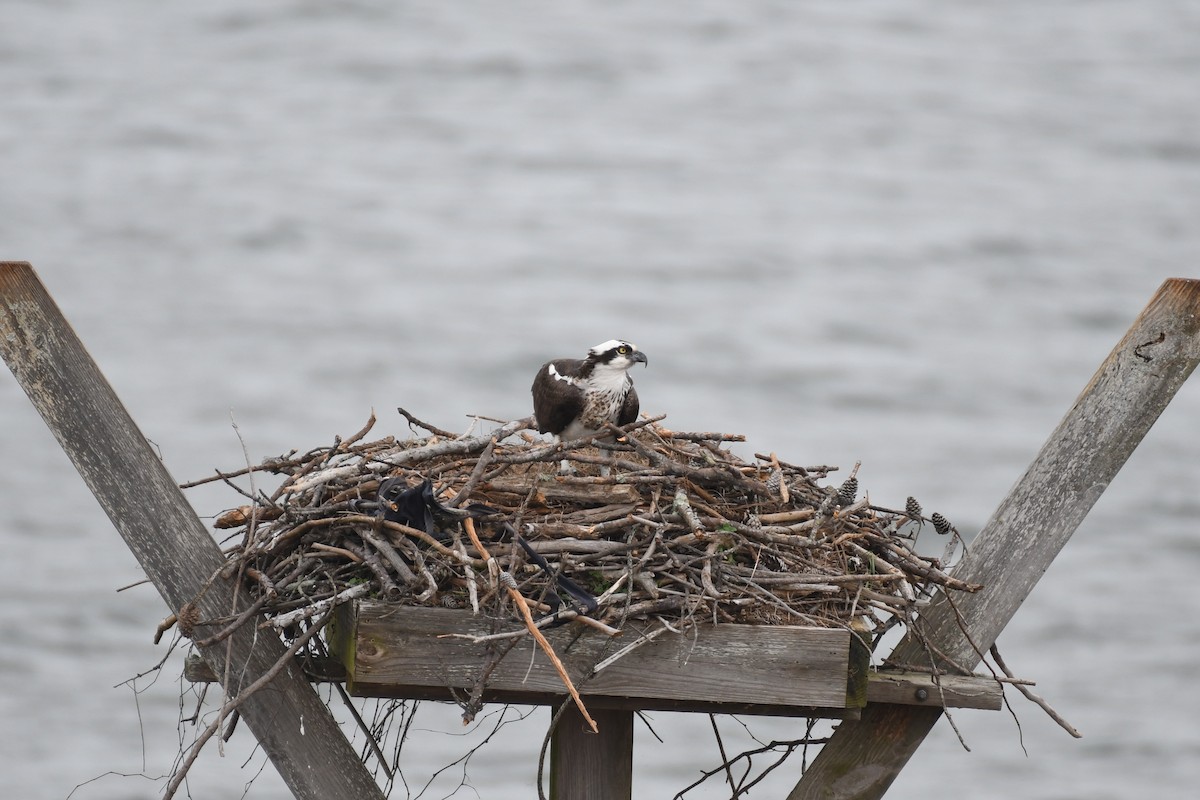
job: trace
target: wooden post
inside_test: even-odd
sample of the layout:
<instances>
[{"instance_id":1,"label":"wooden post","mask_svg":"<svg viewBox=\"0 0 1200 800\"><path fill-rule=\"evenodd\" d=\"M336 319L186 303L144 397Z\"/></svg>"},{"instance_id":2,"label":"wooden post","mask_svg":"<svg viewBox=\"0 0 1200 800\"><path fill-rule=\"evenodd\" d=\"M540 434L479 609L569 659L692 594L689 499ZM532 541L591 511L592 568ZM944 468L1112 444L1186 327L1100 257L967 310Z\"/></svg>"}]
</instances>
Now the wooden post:
<instances>
[{"instance_id":1,"label":"wooden post","mask_svg":"<svg viewBox=\"0 0 1200 800\"><path fill-rule=\"evenodd\" d=\"M184 604L194 600L202 620L236 613L246 602L235 602L233 582L219 579L205 592L201 590L224 562L221 552L27 262L0 262L0 353L74 465L171 609L178 612ZM296 666L288 666L268 685L244 699L239 711L295 796L313 800L342 797L383 798L381 791L319 697ZM230 675L226 690L232 695L268 671L287 652L281 641L249 624L224 643L200 650L216 675Z\"/></svg>"},{"instance_id":2,"label":"wooden post","mask_svg":"<svg viewBox=\"0 0 1200 800\"><path fill-rule=\"evenodd\" d=\"M1103 364L1027 470L974 541L954 577L986 587L977 593L956 596L952 606L943 594L921 615L919 624L937 653L967 668L975 667L1157 418L1200 361L1200 280L1168 279ZM942 713L940 709L869 703L858 721L843 722L789 796L787 800L868 800L882 796ZM892 655L897 662L928 663L927 651L912 635L904 637ZM1029 375L1035 381L1038 368L1036 351L1030 353Z\"/></svg>"},{"instance_id":3,"label":"wooden post","mask_svg":"<svg viewBox=\"0 0 1200 800\"><path fill-rule=\"evenodd\" d=\"M550 800L632 800L633 712L624 710L595 710L591 712L598 725L598 733L592 733L579 711L572 706L565 710L552 735L550 778Z\"/></svg>"}]
</instances>

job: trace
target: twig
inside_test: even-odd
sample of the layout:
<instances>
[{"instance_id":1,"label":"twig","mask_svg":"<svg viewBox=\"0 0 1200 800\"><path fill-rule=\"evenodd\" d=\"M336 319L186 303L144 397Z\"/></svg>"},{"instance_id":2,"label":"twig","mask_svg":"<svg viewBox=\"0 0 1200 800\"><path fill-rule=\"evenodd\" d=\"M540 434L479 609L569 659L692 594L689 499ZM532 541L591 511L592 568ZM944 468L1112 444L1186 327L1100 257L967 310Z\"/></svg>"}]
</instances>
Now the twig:
<instances>
[{"instance_id":1,"label":"twig","mask_svg":"<svg viewBox=\"0 0 1200 800\"><path fill-rule=\"evenodd\" d=\"M595 733L599 727L589 713L565 668L550 644L535 624L527 602L516 588L515 583L506 582L505 586L520 610L528 628L555 668L581 714ZM485 560L490 565L493 561L492 557L480 540L475 530L474 521L468 517L463 522L464 528L477 551L484 555Z\"/></svg>"},{"instance_id":2,"label":"twig","mask_svg":"<svg viewBox=\"0 0 1200 800\"><path fill-rule=\"evenodd\" d=\"M630 653L646 644L650 643L661 635L669 630L668 626L657 628L649 633L642 636L635 641L618 650L611 655L594 665L592 669L593 673L597 673L618 661Z\"/></svg>"},{"instance_id":3,"label":"twig","mask_svg":"<svg viewBox=\"0 0 1200 800\"><path fill-rule=\"evenodd\" d=\"M285 668L289 666L293 658L321 629L326 621L322 619L296 638L276 663L266 672L236 695L227 699L218 712L217 718L203 731L192 744L188 754L171 779L163 796L163 800L172 800L205 743L219 730L225 719L237 709L244 700L269 683Z\"/></svg>"},{"instance_id":4,"label":"twig","mask_svg":"<svg viewBox=\"0 0 1200 800\"><path fill-rule=\"evenodd\" d=\"M354 705L352 700L341 682L334 681L333 684L341 700L362 732L377 762L389 781L394 780L395 775L370 727L366 723Z\"/></svg>"},{"instance_id":5,"label":"twig","mask_svg":"<svg viewBox=\"0 0 1200 800\"><path fill-rule=\"evenodd\" d=\"M333 596L287 613L281 614L262 623L259 627L273 627L278 630L283 630L299 622L325 612L338 605L368 594L372 588L369 583L362 583L351 586Z\"/></svg>"},{"instance_id":6,"label":"twig","mask_svg":"<svg viewBox=\"0 0 1200 800\"><path fill-rule=\"evenodd\" d=\"M496 447L497 439L493 437L480 455L467 481L460 490L446 505L452 508L456 508L466 501L480 481Z\"/></svg>"},{"instance_id":7,"label":"twig","mask_svg":"<svg viewBox=\"0 0 1200 800\"><path fill-rule=\"evenodd\" d=\"M424 429L437 436L453 439L458 438L457 434L440 429L418 419L402 407L398 407L397 412L404 416L411 426L416 426Z\"/></svg>"},{"instance_id":8,"label":"twig","mask_svg":"<svg viewBox=\"0 0 1200 800\"><path fill-rule=\"evenodd\" d=\"M401 581L410 586L417 582L417 577L390 544L384 540L373 531L362 530L358 532L362 539L376 549L392 567Z\"/></svg>"},{"instance_id":9,"label":"twig","mask_svg":"<svg viewBox=\"0 0 1200 800\"><path fill-rule=\"evenodd\" d=\"M1012 682L1020 693L1040 707L1055 722L1074 738L1082 738L1082 734L1053 709L1042 697L1030 690L1026 682L1017 680L1000 656L997 645L993 644L989 651L996 665Z\"/></svg>"},{"instance_id":10,"label":"twig","mask_svg":"<svg viewBox=\"0 0 1200 800\"><path fill-rule=\"evenodd\" d=\"M363 563L363 557L346 548L326 544L318 542L314 542L310 546L314 550L345 558L356 563Z\"/></svg>"},{"instance_id":11,"label":"twig","mask_svg":"<svg viewBox=\"0 0 1200 800\"><path fill-rule=\"evenodd\" d=\"M664 428L659 428L658 433L665 438L699 442L704 441L739 442L746 442L745 435L711 432L683 432L668 430Z\"/></svg>"},{"instance_id":12,"label":"twig","mask_svg":"<svg viewBox=\"0 0 1200 800\"><path fill-rule=\"evenodd\" d=\"M714 714L709 713L708 716L717 744L722 763L726 772L726 778L735 799L739 793L732 772L732 766L729 761L721 735Z\"/></svg>"}]
</instances>

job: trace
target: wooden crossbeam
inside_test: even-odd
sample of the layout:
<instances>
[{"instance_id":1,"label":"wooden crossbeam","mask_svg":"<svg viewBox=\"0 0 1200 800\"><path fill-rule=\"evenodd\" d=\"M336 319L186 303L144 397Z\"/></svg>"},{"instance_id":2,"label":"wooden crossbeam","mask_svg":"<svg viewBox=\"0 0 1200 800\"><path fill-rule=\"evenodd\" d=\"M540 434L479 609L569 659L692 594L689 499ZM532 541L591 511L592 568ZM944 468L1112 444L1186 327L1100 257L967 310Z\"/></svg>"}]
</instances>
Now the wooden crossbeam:
<instances>
[{"instance_id":1,"label":"wooden crossbeam","mask_svg":"<svg viewBox=\"0 0 1200 800\"><path fill-rule=\"evenodd\" d=\"M866 702L986 710L1001 710L1003 696L1001 684L988 675L957 676L943 675L935 682L932 674L889 670L869 673L866 688ZM343 663L334 656L318 658L308 655L296 658L297 665L312 682L345 682L348 677ZM193 655L186 660L183 673L184 680L196 683L217 682L216 676L204 660ZM512 702L552 705L562 703L561 692L553 695L528 694L514 695ZM696 710L719 712L723 708L715 706ZM441 699L449 699L451 694L447 691L437 693ZM755 713L748 706L738 710L742 713Z\"/></svg>"},{"instance_id":2,"label":"wooden crossbeam","mask_svg":"<svg viewBox=\"0 0 1200 800\"><path fill-rule=\"evenodd\" d=\"M655 623L628 622L620 638L574 624L546 630L546 635L589 707L745 713L844 718L857 715L857 707L847 709L852 637L848 630L784 626L721 625L702 624L682 634L667 633L648 640L646 635L662 628ZM524 626L460 610L406 606L373 601L342 605L333 623L330 644L346 666L348 690L354 695L451 699L451 690L470 693L489 658L489 648L505 641L477 642L468 637L484 637L498 632L521 633ZM560 676L527 635L488 672L485 701L558 705L565 690Z\"/></svg>"},{"instance_id":3,"label":"wooden crossbeam","mask_svg":"<svg viewBox=\"0 0 1200 800\"><path fill-rule=\"evenodd\" d=\"M1168 279L1104 362L1024 474L973 542L954 577L986 587L971 595L941 596L921 614L919 623L941 667L951 669L950 662L971 670L977 665L1055 557L1200 360L1200 280ZM788 796L788 800L870 800L881 797L942 714L939 708L869 703L859 720L843 722ZM899 643L892 656L897 663L930 663L930 650L910 634ZM1038 367L1036 353L1030 353L1030 374L1035 381Z\"/></svg>"},{"instance_id":4,"label":"wooden crossbeam","mask_svg":"<svg viewBox=\"0 0 1200 800\"><path fill-rule=\"evenodd\" d=\"M246 601L235 602L233 582L219 578L207 585L223 564L221 552L28 263L0 262L0 354L170 608L176 612L193 600L202 620L238 613ZM289 665L260 690L246 696L238 709L296 798L314 800L339 797L383 798L381 791L300 669ZM230 676L225 688L231 697L269 672L287 651L277 637L261 633L255 625L244 625L222 644L199 649L216 674Z\"/></svg>"}]
</instances>

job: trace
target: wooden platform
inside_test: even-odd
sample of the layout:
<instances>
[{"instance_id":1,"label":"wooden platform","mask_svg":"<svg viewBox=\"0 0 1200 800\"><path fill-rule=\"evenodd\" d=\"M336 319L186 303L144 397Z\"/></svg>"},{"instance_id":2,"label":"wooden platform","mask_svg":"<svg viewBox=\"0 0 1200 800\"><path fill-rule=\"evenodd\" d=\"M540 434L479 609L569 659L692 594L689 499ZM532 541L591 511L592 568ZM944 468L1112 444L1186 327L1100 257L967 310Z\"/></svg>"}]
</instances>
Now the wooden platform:
<instances>
[{"instance_id":1,"label":"wooden platform","mask_svg":"<svg viewBox=\"0 0 1200 800\"><path fill-rule=\"evenodd\" d=\"M902 673L870 674L866 649L848 630L789 626L702 625L681 635L667 632L649 641L642 641L656 626L648 623L638 631L628 626L619 638L573 623L545 632L589 707L600 709L640 709L855 719L868 701L999 709L1001 689L994 681L975 677L942 678L940 690L929 675ZM520 630L518 623L457 610L404 606L363 600L342 606L328 634L331 648L343 667L348 690L360 696L448 700L474 688L492 653L509 642L503 639L477 643L473 638ZM566 691L553 667L529 637L521 637L504 658L490 667L484 701L550 705L560 703Z\"/></svg>"}]
</instances>

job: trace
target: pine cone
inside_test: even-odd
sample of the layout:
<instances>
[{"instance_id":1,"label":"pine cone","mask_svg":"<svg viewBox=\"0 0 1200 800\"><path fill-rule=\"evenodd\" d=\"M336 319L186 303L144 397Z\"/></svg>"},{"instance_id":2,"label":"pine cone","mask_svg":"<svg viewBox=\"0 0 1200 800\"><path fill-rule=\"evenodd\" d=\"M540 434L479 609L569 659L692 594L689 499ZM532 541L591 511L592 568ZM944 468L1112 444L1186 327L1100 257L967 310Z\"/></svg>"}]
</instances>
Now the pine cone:
<instances>
[{"instance_id":1,"label":"pine cone","mask_svg":"<svg viewBox=\"0 0 1200 800\"><path fill-rule=\"evenodd\" d=\"M922 512L921 504L913 497L909 496L906 501L905 509L907 516L915 520L920 519Z\"/></svg>"},{"instance_id":2,"label":"pine cone","mask_svg":"<svg viewBox=\"0 0 1200 800\"><path fill-rule=\"evenodd\" d=\"M840 505L845 506L851 505L855 500L858 490L858 481L856 477L850 477L840 485L838 492L838 501Z\"/></svg>"}]
</instances>

